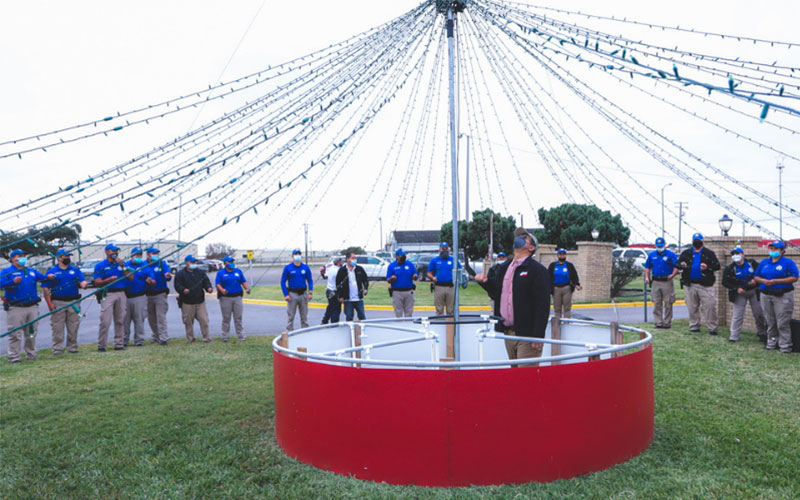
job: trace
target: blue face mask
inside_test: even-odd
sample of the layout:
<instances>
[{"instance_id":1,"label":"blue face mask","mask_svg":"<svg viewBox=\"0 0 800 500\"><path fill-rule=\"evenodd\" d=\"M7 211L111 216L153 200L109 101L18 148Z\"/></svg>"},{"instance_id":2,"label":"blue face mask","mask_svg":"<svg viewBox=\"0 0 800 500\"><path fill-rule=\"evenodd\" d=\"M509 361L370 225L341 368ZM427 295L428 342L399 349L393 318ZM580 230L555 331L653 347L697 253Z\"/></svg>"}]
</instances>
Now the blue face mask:
<instances>
[{"instance_id":1,"label":"blue face mask","mask_svg":"<svg viewBox=\"0 0 800 500\"><path fill-rule=\"evenodd\" d=\"M769 255L771 258L779 258L781 254L780 255L780 251L771 251L770 250ZM22 260L21 258L20 261Z\"/></svg>"},{"instance_id":2,"label":"blue face mask","mask_svg":"<svg viewBox=\"0 0 800 500\"><path fill-rule=\"evenodd\" d=\"M19 257L17 263L19 264L17 265L23 266L23 267L27 265L27 258L25 257Z\"/></svg>"},{"instance_id":3,"label":"blue face mask","mask_svg":"<svg viewBox=\"0 0 800 500\"><path fill-rule=\"evenodd\" d=\"M197 268L197 264L190 264L189 267L190 270L196 270Z\"/></svg>"},{"instance_id":4,"label":"blue face mask","mask_svg":"<svg viewBox=\"0 0 800 500\"><path fill-rule=\"evenodd\" d=\"M157 262L159 260L159 256L157 255L151 255L149 258L151 262Z\"/></svg>"},{"instance_id":5,"label":"blue face mask","mask_svg":"<svg viewBox=\"0 0 800 500\"><path fill-rule=\"evenodd\" d=\"M138 264L142 264L144 261L145 260L141 257L134 257L132 260L132 262L138 265Z\"/></svg>"},{"instance_id":6,"label":"blue face mask","mask_svg":"<svg viewBox=\"0 0 800 500\"><path fill-rule=\"evenodd\" d=\"M226 267L232 269L234 268L235 263L233 262L228 262L227 264L226 262Z\"/></svg>"},{"instance_id":7,"label":"blue face mask","mask_svg":"<svg viewBox=\"0 0 800 500\"><path fill-rule=\"evenodd\" d=\"M665 247L656 247L657 252L659 253L663 253L665 251Z\"/></svg>"}]
</instances>

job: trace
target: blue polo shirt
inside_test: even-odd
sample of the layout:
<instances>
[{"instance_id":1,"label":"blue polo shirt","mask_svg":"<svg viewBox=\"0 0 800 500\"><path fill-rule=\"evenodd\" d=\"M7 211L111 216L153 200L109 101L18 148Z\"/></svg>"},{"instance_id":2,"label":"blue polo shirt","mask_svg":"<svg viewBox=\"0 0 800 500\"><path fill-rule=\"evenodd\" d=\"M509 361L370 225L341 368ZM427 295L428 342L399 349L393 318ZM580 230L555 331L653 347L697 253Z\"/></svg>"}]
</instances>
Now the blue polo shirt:
<instances>
[{"instance_id":1,"label":"blue polo shirt","mask_svg":"<svg viewBox=\"0 0 800 500\"><path fill-rule=\"evenodd\" d=\"M453 264L453 257L449 256L447 260L442 259L441 256L437 256L431 260L428 267L428 272L432 273L436 278L437 282L442 283L453 283L453 278L452 270ZM457 268L461 268L460 262Z\"/></svg>"},{"instance_id":2,"label":"blue polo shirt","mask_svg":"<svg viewBox=\"0 0 800 500\"><path fill-rule=\"evenodd\" d=\"M117 278L124 277L123 267L115 262L110 262L106 259L95 265L93 277L95 279L106 279L112 277ZM127 287L127 280L123 280L112 284L107 290L125 290Z\"/></svg>"},{"instance_id":3,"label":"blue polo shirt","mask_svg":"<svg viewBox=\"0 0 800 500\"><path fill-rule=\"evenodd\" d=\"M148 288L146 281L147 278L155 279L152 269L144 263L140 264L135 264L132 259L125 263L126 267L134 270L134 276L133 280L128 281L126 291L129 296L138 296L144 294Z\"/></svg>"},{"instance_id":4,"label":"blue polo shirt","mask_svg":"<svg viewBox=\"0 0 800 500\"><path fill-rule=\"evenodd\" d=\"M765 279L780 279L790 277L798 277L798 269L795 263L787 257L783 256L778 261L773 263L771 258L768 257L761 262L756 270L755 275ZM761 283L760 290L777 290L790 289L794 286L791 284L782 284L767 286Z\"/></svg>"},{"instance_id":5,"label":"blue polo shirt","mask_svg":"<svg viewBox=\"0 0 800 500\"><path fill-rule=\"evenodd\" d=\"M565 285L570 283L569 272L568 266L567 266L565 261L563 264L556 262L555 265L553 275L553 285Z\"/></svg>"},{"instance_id":6,"label":"blue polo shirt","mask_svg":"<svg viewBox=\"0 0 800 500\"><path fill-rule=\"evenodd\" d=\"M414 285L412 277L417 274L415 266L407 261L402 265L395 261L388 265L386 277L388 279L393 276L398 277L391 285L391 289L411 289Z\"/></svg>"},{"instance_id":7,"label":"blue polo shirt","mask_svg":"<svg viewBox=\"0 0 800 500\"><path fill-rule=\"evenodd\" d=\"M698 280L702 278L702 271L700 267L701 263L701 255L704 248L699 251L692 250L692 255L693 257L690 274L690 279L694 280Z\"/></svg>"},{"instance_id":8,"label":"blue polo shirt","mask_svg":"<svg viewBox=\"0 0 800 500\"><path fill-rule=\"evenodd\" d=\"M220 285L226 290L228 294L241 294L243 291L241 284L247 281L242 271L237 268L231 270L226 267L216 273L215 284Z\"/></svg>"},{"instance_id":9,"label":"blue polo shirt","mask_svg":"<svg viewBox=\"0 0 800 500\"><path fill-rule=\"evenodd\" d=\"M12 306L21 303L35 302L39 300L37 286L37 282L42 282L46 281L46 276L34 269L30 268L20 268L12 265L0 272L0 287L5 290L5 298L9 300ZM16 277L21 277L22 280L18 285L13 282Z\"/></svg>"},{"instance_id":10,"label":"blue polo shirt","mask_svg":"<svg viewBox=\"0 0 800 500\"><path fill-rule=\"evenodd\" d=\"M152 277L155 281L154 285L148 287L148 293L167 291L169 290L165 274L170 273L170 267L163 260L159 260L155 263L151 262L148 266L152 272Z\"/></svg>"},{"instance_id":11,"label":"blue polo shirt","mask_svg":"<svg viewBox=\"0 0 800 500\"><path fill-rule=\"evenodd\" d=\"M51 298L55 300L76 300L80 295L78 284L86 280L83 274L77 267L69 265L66 270L57 265L47 271L46 275L55 274L55 279L46 281L42 285L43 288L49 288L51 291Z\"/></svg>"},{"instance_id":12,"label":"blue polo shirt","mask_svg":"<svg viewBox=\"0 0 800 500\"><path fill-rule=\"evenodd\" d=\"M653 277L665 277L669 276L677 265L677 256L674 252L665 249L663 253L659 254L658 251L654 251L649 254L644 266L645 268L650 269Z\"/></svg>"},{"instance_id":13,"label":"blue polo shirt","mask_svg":"<svg viewBox=\"0 0 800 500\"><path fill-rule=\"evenodd\" d=\"M751 264L747 260L743 260L743 265L734 265L734 269L738 284L740 288L744 288L748 286L755 276L755 270Z\"/></svg>"},{"instance_id":14,"label":"blue polo shirt","mask_svg":"<svg viewBox=\"0 0 800 500\"><path fill-rule=\"evenodd\" d=\"M301 263L299 266L292 263L290 263L284 267L281 279L281 286L284 296L286 296L290 293L288 289L298 289L305 288L309 291L313 291L313 280L310 268L305 263Z\"/></svg>"}]
</instances>

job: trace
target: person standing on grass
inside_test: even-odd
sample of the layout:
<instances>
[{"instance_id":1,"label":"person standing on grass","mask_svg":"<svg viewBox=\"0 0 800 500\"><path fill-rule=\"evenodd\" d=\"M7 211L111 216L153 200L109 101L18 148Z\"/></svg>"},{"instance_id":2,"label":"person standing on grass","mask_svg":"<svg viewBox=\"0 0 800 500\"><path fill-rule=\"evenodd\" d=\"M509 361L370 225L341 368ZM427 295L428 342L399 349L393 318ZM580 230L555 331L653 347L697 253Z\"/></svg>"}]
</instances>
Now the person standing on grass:
<instances>
[{"instance_id":1,"label":"person standing on grass","mask_svg":"<svg viewBox=\"0 0 800 500\"><path fill-rule=\"evenodd\" d=\"M386 279L390 286L389 292L392 300L395 316L399 318L406 317L412 317L415 303L414 291L416 287L414 283L418 278L416 267L412 264L406 263L406 254L402 248L398 248L395 253L397 259L388 266L387 271Z\"/></svg>"},{"instance_id":2,"label":"person standing on grass","mask_svg":"<svg viewBox=\"0 0 800 500\"><path fill-rule=\"evenodd\" d=\"M152 334L152 343L158 343L163 346L168 346L168 336L166 315L168 310L168 301L169 289L167 284L172 278L169 265L159 258L160 250L154 247L147 248L147 261L153 273L154 284L147 287L146 293L147 299L147 311L148 321Z\"/></svg>"},{"instance_id":3,"label":"person standing on grass","mask_svg":"<svg viewBox=\"0 0 800 500\"><path fill-rule=\"evenodd\" d=\"M27 267L27 257L25 252L19 249L13 249L8 257L12 265L0 272L0 288L4 289L3 305L6 312L6 323L9 330L19 327L38 318L38 305L41 300L38 295L37 282L52 280L55 276L51 274L46 276L32 268ZM38 321L31 325L8 335L8 360L11 364L20 362L21 345L24 336L24 347L27 361L36 359L37 351L35 342L38 331Z\"/></svg>"},{"instance_id":4,"label":"person standing on grass","mask_svg":"<svg viewBox=\"0 0 800 500\"><path fill-rule=\"evenodd\" d=\"M685 287L685 295L690 317L690 332L700 332L701 319L704 319L710 335L717 335L718 319L716 304L716 292L714 286L716 278L714 273L720 269L720 264L714 252L704 246L704 239L702 233L695 233L692 238L692 247L683 251L678 259L679 267L682 271L681 280Z\"/></svg>"},{"instance_id":5,"label":"person standing on grass","mask_svg":"<svg viewBox=\"0 0 800 500\"><path fill-rule=\"evenodd\" d=\"M766 349L771 350L779 348L782 353L791 353L793 346L790 325L794 304L793 292L795 283L798 279L798 267L792 260L784 256L786 247L782 241L774 241L768 245L769 257L763 260L758 266L755 273L755 281L760 285L760 289L763 299L763 309L768 327Z\"/></svg>"},{"instance_id":6,"label":"person standing on grass","mask_svg":"<svg viewBox=\"0 0 800 500\"><path fill-rule=\"evenodd\" d=\"M287 322L286 331L294 331L294 319L298 309L300 313L300 318L301 328L305 328L309 327L307 316L308 316L308 303L312 299L313 287L313 278L309 266L303 263L301 249L294 249L292 252L292 262L286 265L283 271L281 279L281 288L287 304Z\"/></svg>"},{"instance_id":7,"label":"person standing on grass","mask_svg":"<svg viewBox=\"0 0 800 500\"><path fill-rule=\"evenodd\" d=\"M729 301L733 303L733 309L729 341L736 343L739 339L747 304L750 303L751 310L756 324L758 337L762 342L766 341L766 323L760 302L758 286L755 280L755 272L758 266L755 260L745 258L743 248L737 247L731 250L732 263L725 267L723 271L722 283L728 290Z\"/></svg>"},{"instance_id":8,"label":"person standing on grass","mask_svg":"<svg viewBox=\"0 0 800 500\"><path fill-rule=\"evenodd\" d=\"M120 249L115 244L111 243L105 246L106 259L98 263L94 269L93 278L94 285L99 288L109 286L98 292L101 306L100 315L100 322L98 332L98 352L106 352L108 333L113 321L114 329L114 350L124 350L124 320L126 312L127 300L125 293L128 281L133 280L133 275L123 262L118 253Z\"/></svg>"},{"instance_id":9,"label":"person standing on grass","mask_svg":"<svg viewBox=\"0 0 800 500\"><path fill-rule=\"evenodd\" d=\"M64 354L64 332L66 327L66 348L69 353L78 353L78 330L81 317L78 305L61 309L61 308L81 298L79 288L88 289L88 284L81 270L71 264L71 253L61 248L56 254L57 265L47 271L46 275L53 275L54 279L44 282L42 288L44 298L50 311L60 310L50 316L52 335L52 355Z\"/></svg>"},{"instance_id":10,"label":"person standing on grass","mask_svg":"<svg viewBox=\"0 0 800 500\"><path fill-rule=\"evenodd\" d=\"M146 291L148 286L153 286L155 281L152 269L147 265L143 257L143 250L138 247L134 247L131 252L131 259L126 263L126 267L132 270L133 277L125 291L126 301L126 313L123 321L124 329L124 340L123 344L126 348L130 340L131 329L130 324L134 323L134 346L144 346L144 327L147 314L147 302Z\"/></svg>"},{"instance_id":11,"label":"person standing on grass","mask_svg":"<svg viewBox=\"0 0 800 500\"><path fill-rule=\"evenodd\" d=\"M548 270L533 258L537 245L535 238L522 227L514 231L514 254L513 259L501 264L492 280L482 273L475 276L475 280L485 289L494 303L494 315L504 318L495 325L495 330L508 336L531 338L544 338L550 314L550 282ZM541 357L544 344L527 340L514 341L505 340L505 346L510 360Z\"/></svg>"},{"instance_id":12,"label":"person standing on grass","mask_svg":"<svg viewBox=\"0 0 800 500\"><path fill-rule=\"evenodd\" d=\"M346 255L346 265L340 268L337 274L336 281L337 293L339 300L344 306L346 321L352 321L354 317L354 312L357 312L360 321L366 319L363 299L367 294L369 286L368 278L364 269L357 264L357 258L355 254L351 252Z\"/></svg>"},{"instance_id":13,"label":"person standing on grass","mask_svg":"<svg viewBox=\"0 0 800 500\"><path fill-rule=\"evenodd\" d=\"M337 295L336 285L336 281L338 270L343 266L343 260L340 256L333 259L333 268L327 276L321 272L322 277L326 279L326 296L328 303L321 324L338 323L340 318L342 305ZM327 270L323 266L323 271Z\"/></svg>"},{"instance_id":14,"label":"person standing on grass","mask_svg":"<svg viewBox=\"0 0 800 500\"><path fill-rule=\"evenodd\" d=\"M654 303L653 315L656 329L670 329L673 315L673 305L676 299L673 279L679 272L677 267L678 259L677 255L671 251L666 249L665 239L660 237L655 240L656 251L650 252L644 265L645 269L645 283L651 286L651 296Z\"/></svg>"},{"instance_id":15,"label":"person standing on grass","mask_svg":"<svg viewBox=\"0 0 800 500\"><path fill-rule=\"evenodd\" d=\"M574 290L581 290L578 274L573 264L566 260L567 254L566 249L562 248L557 250L557 262L553 262L549 265L548 270L550 276L551 288L551 294L553 295L554 313L555 317L559 318L563 317L567 318L571 318L572 298Z\"/></svg>"},{"instance_id":16,"label":"person standing on grass","mask_svg":"<svg viewBox=\"0 0 800 500\"><path fill-rule=\"evenodd\" d=\"M455 295L454 288L458 284L454 282L453 269L454 260L457 256L450 256L449 245L446 241L440 244L440 254L429 262L427 277L433 282L434 290L434 303L437 315L440 316L446 314L450 315L454 314ZM459 262L458 269L462 268Z\"/></svg>"},{"instance_id":17,"label":"person standing on grass","mask_svg":"<svg viewBox=\"0 0 800 500\"><path fill-rule=\"evenodd\" d=\"M227 342L229 337L231 316L233 316L237 338L240 342L245 340L242 318L243 314L243 292L252 293L242 270L235 267L235 259L229 255L223 258L224 268L216 273L215 283L218 293L222 322L221 332L223 342Z\"/></svg>"},{"instance_id":18,"label":"person standing on grass","mask_svg":"<svg viewBox=\"0 0 800 500\"><path fill-rule=\"evenodd\" d=\"M210 334L208 315L205 302L205 293L212 293L213 291L210 281L206 273L197 267L197 259L191 255L187 255L184 260L185 268L178 271L176 275L174 284L175 290L178 294L179 306L182 311L182 319L189 345L195 342L193 327L196 318L200 326L204 344L212 341Z\"/></svg>"}]
</instances>

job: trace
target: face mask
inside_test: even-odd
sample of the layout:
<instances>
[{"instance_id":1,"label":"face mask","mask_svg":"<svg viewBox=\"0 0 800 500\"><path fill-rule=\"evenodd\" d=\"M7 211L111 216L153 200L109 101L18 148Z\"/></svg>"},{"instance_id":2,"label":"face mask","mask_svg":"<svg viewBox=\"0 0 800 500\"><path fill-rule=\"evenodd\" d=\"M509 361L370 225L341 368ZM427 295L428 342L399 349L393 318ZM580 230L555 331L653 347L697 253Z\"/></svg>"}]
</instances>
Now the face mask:
<instances>
[{"instance_id":1,"label":"face mask","mask_svg":"<svg viewBox=\"0 0 800 500\"><path fill-rule=\"evenodd\" d=\"M351 259L350 262L351 266L355 267L357 264L357 259Z\"/></svg>"},{"instance_id":2,"label":"face mask","mask_svg":"<svg viewBox=\"0 0 800 500\"><path fill-rule=\"evenodd\" d=\"M566 260L566 256L564 255L559 255L558 258L559 261L564 261Z\"/></svg>"},{"instance_id":3,"label":"face mask","mask_svg":"<svg viewBox=\"0 0 800 500\"><path fill-rule=\"evenodd\" d=\"M113 253L109 256L112 260L116 260L118 258L118 254L117 253Z\"/></svg>"},{"instance_id":4,"label":"face mask","mask_svg":"<svg viewBox=\"0 0 800 500\"><path fill-rule=\"evenodd\" d=\"M135 257L132 259L133 263L138 264L142 264L144 261L144 259L140 257Z\"/></svg>"},{"instance_id":5,"label":"face mask","mask_svg":"<svg viewBox=\"0 0 800 500\"><path fill-rule=\"evenodd\" d=\"M159 256L157 255L151 255L149 258L151 262L157 262L159 260Z\"/></svg>"},{"instance_id":6,"label":"face mask","mask_svg":"<svg viewBox=\"0 0 800 500\"><path fill-rule=\"evenodd\" d=\"M24 267L27 263L27 258L25 257L20 257L17 262L18 264L19 265Z\"/></svg>"},{"instance_id":7,"label":"face mask","mask_svg":"<svg viewBox=\"0 0 800 500\"><path fill-rule=\"evenodd\" d=\"M445 250L440 253L441 258L444 259L446 259L450 256L449 251L447 251Z\"/></svg>"},{"instance_id":8,"label":"face mask","mask_svg":"<svg viewBox=\"0 0 800 500\"><path fill-rule=\"evenodd\" d=\"M190 270L196 270L197 268L197 264L190 264L189 267Z\"/></svg>"},{"instance_id":9,"label":"face mask","mask_svg":"<svg viewBox=\"0 0 800 500\"><path fill-rule=\"evenodd\" d=\"M732 256L732 260L736 263L740 263L743 259L743 256L739 254L736 254Z\"/></svg>"},{"instance_id":10,"label":"face mask","mask_svg":"<svg viewBox=\"0 0 800 500\"><path fill-rule=\"evenodd\" d=\"M399 256L397 259L398 263L402 265L403 264L405 263L406 259L406 257L404 256Z\"/></svg>"},{"instance_id":11,"label":"face mask","mask_svg":"<svg viewBox=\"0 0 800 500\"><path fill-rule=\"evenodd\" d=\"M234 262L228 262L227 264L226 262L226 267L230 268L231 269L235 268L234 267Z\"/></svg>"},{"instance_id":12,"label":"face mask","mask_svg":"<svg viewBox=\"0 0 800 500\"><path fill-rule=\"evenodd\" d=\"M658 253L663 253L665 250L665 248L663 247L657 247L656 249Z\"/></svg>"},{"instance_id":13,"label":"face mask","mask_svg":"<svg viewBox=\"0 0 800 500\"><path fill-rule=\"evenodd\" d=\"M71 262L71 259L69 258L64 258L63 260L62 258L62 262L65 266L69 266Z\"/></svg>"},{"instance_id":14,"label":"face mask","mask_svg":"<svg viewBox=\"0 0 800 500\"><path fill-rule=\"evenodd\" d=\"M301 262L302 260L302 256L298 254L296 255L294 255L293 258L294 262Z\"/></svg>"},{"instance_id":15,"label":"face mask","mask_svg":"<svg viewBox=\"0 0 800 500\"><path fill-rule=\"evenodd\" d=\"M693 242L692 244L695 249L700 249L703 245L703 244L702 240L693 240Z\"/></svg>"},{"instance_id":16,"label":"face mask","mask_svg":"<svg viewBox=\"0 0 800 500\"><path fill-rule=\"evenodd\" d=\"M770 250L769 255L771 258L779 258L781 254L780 253L779 251L771 251ZM21 262L24 259L20 259L20 264ZM24 265L23 263L22 265Z\"/></svg>"}]
</instances>

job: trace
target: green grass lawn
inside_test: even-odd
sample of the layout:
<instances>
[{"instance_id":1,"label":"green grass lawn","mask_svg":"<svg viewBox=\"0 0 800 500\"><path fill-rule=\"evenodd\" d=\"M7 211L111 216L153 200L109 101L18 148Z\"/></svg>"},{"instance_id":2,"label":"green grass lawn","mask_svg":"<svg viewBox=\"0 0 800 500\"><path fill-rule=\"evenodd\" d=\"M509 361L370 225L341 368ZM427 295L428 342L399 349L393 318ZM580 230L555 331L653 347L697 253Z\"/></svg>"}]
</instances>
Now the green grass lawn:
<instances>
[{"instance_id":1,"label":"green grass lawn","mask_svg":"<svg viewBox=\"0 0 800 500\"><path fill-rule=\"evenodd\" d=\"M490 300L487 294L478 284L471 282L466 289L460 289L460 304L470 306L488 306ZM364 305L376 305L391 306L392 302L388 292L388 284L384 281L372 281ZM262 286L253 287L252 293L248 298L283 301L284 297L280 285ZM415 295L417 306L433 306L434 304L429 282L422 282L417 284ZM325 286L323 282L322 286L316 285L312 297L312 303L327 304L327 300L325 296Z\"/></svg>"},{"instance_id":2,"label":"green grass lawn","mask_svg":"<svg viewBox=\"0 0 800 500\"><path fill-rule=\"evenodd\" d=\"M0 362L0 490L1 499L139 498L144 499L235 498L315 499L320 498L384 499L535 499L558 498L585 499L746 499L800 499L800 356L765 351L752 334L744 334L741 342L729 345L725 327L718 337L688 333L687 321L676 321L671 331L654 330L656 410L654 443L642 455L611 469L575 479L543 484L445 489L390 486L347 478L306 466L286 457L275 443L271 339L251 337L244 343L192 345L176 340L167 348L151 346L101 354L84 345L79 355L54 358L44 350L37 361L12 365Z\"/></svg>"}]
</instances>

